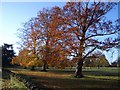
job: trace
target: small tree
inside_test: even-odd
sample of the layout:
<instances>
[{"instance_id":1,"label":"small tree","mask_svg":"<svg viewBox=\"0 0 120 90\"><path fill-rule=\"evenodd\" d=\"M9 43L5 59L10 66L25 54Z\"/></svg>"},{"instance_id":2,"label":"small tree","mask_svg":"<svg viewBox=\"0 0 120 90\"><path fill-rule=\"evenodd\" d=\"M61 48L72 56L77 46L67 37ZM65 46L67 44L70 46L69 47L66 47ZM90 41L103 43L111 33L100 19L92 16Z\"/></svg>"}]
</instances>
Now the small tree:
<instances>
[{"instance_id":1,"label":"small tree","mask_svg":"<svg viewBox=\"0 0 120 90\"><path fill-rule=\"evenodd\" d=\"M110 65L108 61L105 57L105 55L103 55L99 56L96 60L96 65L98 68L101 67L106 67Z\"/></svg>"},{"instance_id":2,"label":"small tree","mask_svg":"<svg viewBox=\"0 0 120 90\"><path fill-rule=\"evenodd\" d=\"M31 70L34 70L35 66L41 66L41 60L38 60L36 55L36 57L33 55L31 55L31 51L28 50L24 48L23 50L20 50L19 54L17 56L13 57L12 62L12 64L17 65L23 66L24 68L31 67Z\"/></svg>"}]
</instances>

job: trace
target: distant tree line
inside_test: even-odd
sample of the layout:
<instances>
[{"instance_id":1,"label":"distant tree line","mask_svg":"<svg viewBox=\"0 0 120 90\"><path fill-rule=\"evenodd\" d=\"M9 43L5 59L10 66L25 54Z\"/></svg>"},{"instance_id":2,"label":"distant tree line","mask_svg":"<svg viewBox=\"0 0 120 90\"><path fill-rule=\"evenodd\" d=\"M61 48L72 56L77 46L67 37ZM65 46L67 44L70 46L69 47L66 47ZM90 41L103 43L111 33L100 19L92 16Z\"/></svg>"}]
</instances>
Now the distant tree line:
<instances>
[{"instance_id":1,"label":"distant tree line","mask_svg":"<svg viewBox=\"0 0 120 90\"><path fill-rule=\"evenodd\" d=\"M118 59L112 62L110 66L113 67L120 67L120 57L118 57Z\"/></svg>"}]
</instances>

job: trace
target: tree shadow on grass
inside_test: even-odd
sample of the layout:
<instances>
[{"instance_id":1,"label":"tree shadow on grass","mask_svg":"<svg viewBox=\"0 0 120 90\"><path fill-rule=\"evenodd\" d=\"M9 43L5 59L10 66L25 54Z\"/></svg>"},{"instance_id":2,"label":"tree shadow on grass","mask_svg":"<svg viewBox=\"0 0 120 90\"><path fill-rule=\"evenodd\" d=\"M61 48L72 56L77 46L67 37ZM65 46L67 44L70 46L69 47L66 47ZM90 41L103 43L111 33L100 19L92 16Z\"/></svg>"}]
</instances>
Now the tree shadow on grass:
<instances>
[{"instance_id":1,"label":"tree shadow on grass","mask_svg":"<svg viewBox=\"0 0 120 90\"><path fill-rule=\"evenodd\" d=\"M93 76L94 77L85 76L84 78L88 79L87 82L92 83L94 84L92 85L98 85L98 87L105 88L106 88L106 89L107 90L109 90L109 89L107 89L109 87L110 88L110 90L113 89L111 90L120 90L120 86L119 85L120 81L118 80L111 79L107 78L98 78L100 77L96 78Z\"/></svg>"},{"instance_id":2,"label":"tree shadow on grass","mask_svg":"<svg viewBox=\"0 0 120 90\"><path fill-rule=\"evenodd\" d=\"M52 77L36 76L30 76L29 74L30 79L37 84L38 87L39 85L39 84L44 86L45 87L49 90L54 90L58 89L63 90L69 90L73 89L74 90L74 89L81 90L83 88L91 89L92 90L92 89L96 90L96 89L98 90L100 88L103 90L109 90L107 89L112 90L118 90L119 86L117 81L113 80L97 79L90 77L85 76L84 78L77 78L79 79L73 78L63 78L65 79L61 78Z\"/></svg>"},{"instance_id":3,"label":"tree shadow on grass","mask_svg":"<svg viewBox=\"0 0 120 90\"><path fill-rule=\"evenodd\" d=\"M47 70L49 71L45 74L48 74L44 76L39 75L35 74L37 75L33 74L35 75L26 75L31 81L37 84L37 86L41 86L41 85L45 87L45 90L59 90L57 89L64 90L72 90L70 89L75 90L119 90L118 80L111 79L107 79L106 76L117 76L117 73L115 73L104 71L83 71L83 74L86 76L83 78L75 78L71 76L67 78L52 76L53 77L47 77L47 75L49 76L49 74L53 73L56 74L61 74L59 75L65 74L69 74L73 75L74 73L73 69L72 71L70 70ZM103 76L104 77L105 75L105 78L99 78L99 76ZM83 89L86 88L88 89ZM40 72L39 74L41 74Z\"/></svg>"},{"instance_id":4,"label":"tree shadow on grass","mask_svg":"<svg viewBox=\"0 0 120 90\"><path fill-rule=\"evenodd\" d=\"M2 69L2 79L10 79L10 71L5 69Z\"/></svg>"},{"instance_id":5,"label":"tree shadow on grass","mask_svg":"<svg viewBox=\"0 0 120 90\"><path fill-rule=\"evenodd\" d=\"M62 69L64 70L49 70L47 71L55 74L74 74L75 70L66 70Z\"/></svg>"},{"instance_id":6,"label":"tree shadow on grass","mask_svg":"<svg viewBox=\"0 0 120 90\"><path fill-rule=\"evenodd\" d=\"M114 72L113 74L113 72L101 71L83 71L84 74L89 75L102 76L118 76L118 72Z\"/></svg>"}]
</instances>

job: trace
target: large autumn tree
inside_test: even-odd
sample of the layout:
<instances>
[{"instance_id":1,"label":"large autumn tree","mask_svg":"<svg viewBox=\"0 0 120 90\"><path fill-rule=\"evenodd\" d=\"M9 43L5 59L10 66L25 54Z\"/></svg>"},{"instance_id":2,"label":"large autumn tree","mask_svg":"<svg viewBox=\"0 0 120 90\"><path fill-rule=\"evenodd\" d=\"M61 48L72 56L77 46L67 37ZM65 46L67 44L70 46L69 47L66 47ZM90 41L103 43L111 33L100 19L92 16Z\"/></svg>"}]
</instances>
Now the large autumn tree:
<instances>
[{"instance_id":1,"label":"large autumn tree","mask_svg":"<svg viewBox=\"0 0 120 90\"><path fill-rule=\"evenodd\" d=\"M26 54L29 56L33 56L33 61L35 61L37 57L37 60L41 60L43 63L43 71L46 71L46 69L48 65L53 66L53 63L55 67L58 67L65 62L67 56L65 54L65 50L56 42L60 39L63 32L61 29L61 24L63 24L59 21L61 21L62 14L62 9L58 7L54 7L49 10L50 9L44 9L38 12L37 17L31 19L23 25L23 28L19 29L19 38L21 39L20 43L22 47L21 48L24 52L24 48L26 48L29 52ZM28 60L27 62L32 60L26 59ZM26 63L26 60L25 61Z\"/></svg>"},{"instance_id":2,"label":"large autumn tree","mask_svg":"<svg viewBox=\"0 0 120 90\"><path fill-rule=\"evenodd\" d=\"M38 42L40 34L39 30L36 28L37 21L36 18L31 18L28 22L24 23L23 28L19 29L19 34L18 35L21 40L20 44L21 46L21 51L27 53L25 54L26 56L27 60L26 58L24 61L25 62L27 62L32 63L30 62L35 63L38 59L39 61L39 52L38 54L39 50L38 52L39 48L39 43L41 42ZM34 64L31 64L32 68L33 71L35 66L34 65ZM29 63L26 63L26 67L27 65ZM29 58L27 58L27 57L31 57ZM29 52L26 52L27 51Z\"/></svg>"},{"instance_id":3,"label":"large autumn tree","mask_svg":"<svg viewBox=\"0 0 120 90\"><path fill-rule=\"evenodd\" d=\"M46 66L48 65L58 67L64 62L67 60L67 56L65 54L67 53L65 49L62 47L61 46L58 42L62 41L66 37L62 36L63 32L62 28L61 30L62 23L63 25L62 20L63 14L62 9L56 6L50 9L51 10L47 9L44 9L38 13L37 18L38 22L37 24L37 28L39 28L40 33L40 37L39 42L41 43L40 46L42 46L38 49L40 49L39 52L42 56L43 66L43 71L46 71Z\"/></svg>"},{"instance_id":4,"label":"large autumn tree","mask_svg":"<svg viewBox=\"0 0 120 90\"><path fill-rule=\"evenodd\" d=\"M87 2L68 2L63 8L64 15L63 20L63 26L66 37L66 39L64 43L67 47L70 51L71 49L71 55L75 57L76 58L78 63L77 62L77 67L75 75L75 77L83 77L82 72L82 68L84 59L90 55L94 50L98 49L105 50L110 50L108 49L113 47L113 46L118 44L117 34L115 37L115 35L119 29L118 29L119 27L113 22L107 19L105 15L114 7L115 3L105 2L91 2L93 3Z\"/></svg>"},{"instance_id":5,"label":"large autumn tree","mask_svg":"<svg viewBox=\"0 0 120 90\"><path fill-rule=\"evenodd\" d=\"M56 43L55 43L57 39L58 35L58 31L57 30L59 26L59 20L57 19L58 15L60 15L62 14L59 14L60 8L55 7L50 10L48 9L44 9L40 11L39 12L37 16L38 23L37 24L37 28L39 29L40 33L40 37L38 41L40 42L39 47L40 45L39 52L42 57L43 65L43 71L47 71L46 70L47 65L51 63L52 60L53 62L53 58L54 59L58 60L57 59L55 54L58 54L58 47L56 47ZM55 12L58 13L56 16ZM59 48L60 50L60 47Z\"/></svg>"}]
</instances>

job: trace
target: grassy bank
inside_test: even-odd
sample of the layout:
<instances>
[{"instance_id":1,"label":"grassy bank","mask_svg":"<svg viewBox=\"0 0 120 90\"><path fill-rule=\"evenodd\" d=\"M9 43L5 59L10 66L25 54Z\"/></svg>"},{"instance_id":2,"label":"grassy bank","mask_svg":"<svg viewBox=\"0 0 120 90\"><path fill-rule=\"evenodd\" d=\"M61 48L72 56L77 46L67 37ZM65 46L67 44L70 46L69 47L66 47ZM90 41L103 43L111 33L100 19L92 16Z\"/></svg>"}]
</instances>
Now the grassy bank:
<instances>
[{"instance_id":1,"label":"grassy bank","mask_svg":"<svg viewBox=\"0 0 120 90\"><path fill-rule=\"evenodd\" d=\"M2 77L0 79L0 90L23 90L21 89L26 90L27 90L23 83L19 81L10 75L10 72L6 71L7 70L2 70Z\"/></svg>"}]
</instances>

